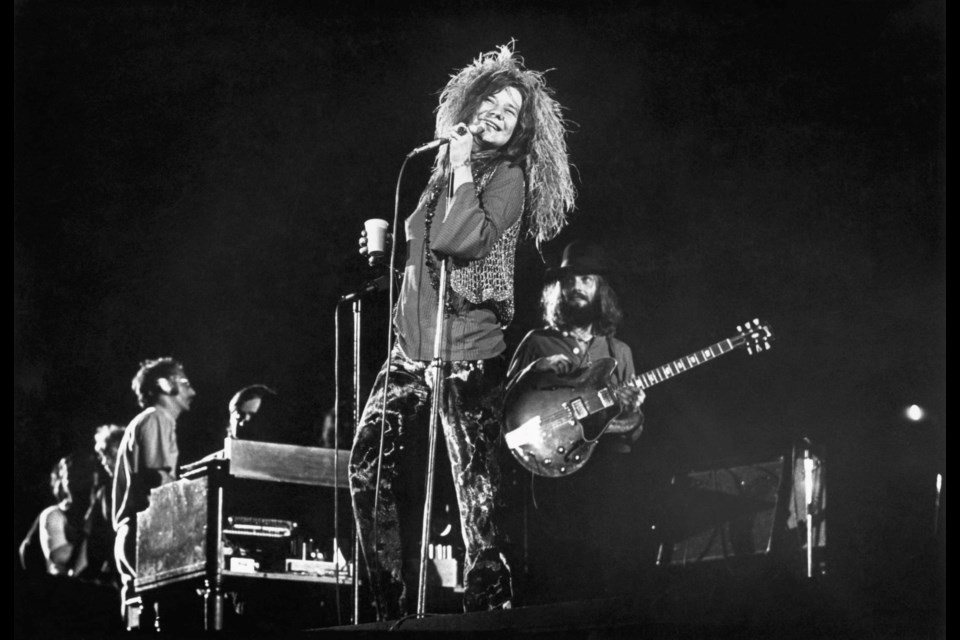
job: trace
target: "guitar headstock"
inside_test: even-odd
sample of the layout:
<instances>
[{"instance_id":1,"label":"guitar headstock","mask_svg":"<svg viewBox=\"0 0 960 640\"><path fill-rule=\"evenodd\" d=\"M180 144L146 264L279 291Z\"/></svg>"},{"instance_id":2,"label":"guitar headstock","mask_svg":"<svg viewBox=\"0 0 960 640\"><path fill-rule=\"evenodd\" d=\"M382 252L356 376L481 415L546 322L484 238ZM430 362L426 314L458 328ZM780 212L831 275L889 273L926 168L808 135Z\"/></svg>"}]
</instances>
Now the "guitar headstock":
<instances>
[{"instance_id":1,"label":"guitar headstock","mask_svg":"<svg viewBox=\"0 0 960 640\"><path fill-rule=\"evenodd\" d=\"M771 327L755 318L736 327L740 333L739 337L742 342L740 346L744 346L751 355L770 349L773 338L773 333Z\"/></svg>"}]
</instances>

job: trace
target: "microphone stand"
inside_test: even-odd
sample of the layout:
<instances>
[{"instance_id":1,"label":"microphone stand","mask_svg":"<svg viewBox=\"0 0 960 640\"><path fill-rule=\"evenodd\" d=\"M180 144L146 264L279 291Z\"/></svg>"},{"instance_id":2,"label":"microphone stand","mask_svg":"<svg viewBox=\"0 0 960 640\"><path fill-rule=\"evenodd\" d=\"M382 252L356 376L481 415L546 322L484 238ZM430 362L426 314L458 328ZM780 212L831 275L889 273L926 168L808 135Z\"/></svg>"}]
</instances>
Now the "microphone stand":
<instances>
[{"instance_id":1,"label":"microphone stand","mask_svg":"<svg viewBox=\"0 0 960 640\"><path fill-rule=\"evenodd\" d=\"M359 400L359 361L361 294L350 294L341 297L335 307L334 318L335 335L334 366L334 385L335 393L333 411L333 424L334 428L333 445L333 539L334 587L337 620L340 624L342 610L340 595L340 560L341 556L339 540L340 528L339 485L340 445L340 310L342 303L348 300L352 301L353 321L353 369L355 405L353 412L355 425L357 416L356 404ZM354 524L353 573L351 583L353 591L353 624L359 623L359 605L358 560L359 532Z\"/></svg>"},{"instance_id":2,"label":"microphone stand","mask_svg":"<svg viewBox=\"0 0 960 640\"><path fill-rule=\"evenodd\" d=\"M434 343L434 357L429 367L434 373L433 378L429 427L428 449L419 569L418 596L416 618L424 618L426 611L427 571L435 472L436 447L441 397L443 390L442 348L445 331L444 317L446 293L448 285L447 264L448 260L445 258L440 261L440 273L438 289L438 297ZM451 168L449 179L445 218L449 213L452 201L453 173Z\"/></svg>"},{"instance_id":3,"label":"microphone stand","mask_svg":"<svg viewBox=\"0 0 960 640\"><path fill-rule=\"evenodd\" d=\"M814 516L813 512L814 508L814 461L811 455L810 446L804 448L803 466L804 470L804 483L806 522L806 553L807 578L814 578Z\"/></svg>"},{"instance_id":4,"label":"microphone stand","mask_svg":"<svg viewBox=\"0 0 960 640\"><path fill-rule=\"evenodd\" d=\"M361 298L357 298L352 304L353 318L353 390L354 394L353 423L355 432L360 423L361 407L360 365L361 357L360 353L361 335ZM352 588L353 594L353 613L352 620L354 624L359 623L359 581L358 577L360 537L359 529L354 525L354 541L352 558L353 562ZM334 446L339 453L339 433L336 433ZM339 547L335 544L335 552L337 556L334 562L339 563Z\"/></svg>"}]
</instances>

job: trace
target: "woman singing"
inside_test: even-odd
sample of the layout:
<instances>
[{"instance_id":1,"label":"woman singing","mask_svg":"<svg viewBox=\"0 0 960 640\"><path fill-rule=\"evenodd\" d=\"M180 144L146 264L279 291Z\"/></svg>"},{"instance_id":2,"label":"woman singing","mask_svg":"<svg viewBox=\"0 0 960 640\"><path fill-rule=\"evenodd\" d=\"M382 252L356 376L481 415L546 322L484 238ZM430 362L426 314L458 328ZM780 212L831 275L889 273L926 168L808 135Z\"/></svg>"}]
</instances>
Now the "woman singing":
<instances>
[{"instance_id":1,"label":"woman singing","mask_svg":"<svg viewBox=\"0 0 960 640\"><path fill-rule=\"evenodd\" d=\"M424 475L433 386L426 375L434 353L440 266L447 259L449 286L444 304L440 417L458 500L465 549L464 610L473 611L510 607L512 592L510 570L503 553L498 514L499 387L503 379L504 329L513 318L513 276L516 245L522 230L538 244L555 236L563 227L574 200L560 106L553 98L542 73L527 69L510 45L482 55L450 79L441 94L436 119L436 135L450 140L440 149L430 179L414 213L405 220L407 251L403 280L394 317L397 340L388 361L377 378L356 431L350 463L350 482L356 519L376 605L382 620L406 616L416 587ZM386 416L376 513L374 509L380 450L383 393L386 397Z\"/></svg>"}]
</instances>

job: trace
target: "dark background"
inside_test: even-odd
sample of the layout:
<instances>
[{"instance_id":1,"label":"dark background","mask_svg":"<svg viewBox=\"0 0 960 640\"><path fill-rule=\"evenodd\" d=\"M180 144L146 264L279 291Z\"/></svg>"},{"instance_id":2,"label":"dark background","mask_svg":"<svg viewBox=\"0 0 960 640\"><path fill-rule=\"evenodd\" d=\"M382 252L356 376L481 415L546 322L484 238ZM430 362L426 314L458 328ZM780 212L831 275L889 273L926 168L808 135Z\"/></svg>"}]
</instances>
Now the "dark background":
<instances>
[{"instance_id":1,"label":"dark background","mask_svg":"<svg viewBox=\"0 0 960 640\"><path fill-rule=\"evenodd\" d=\"M732 335L738 323L758 316L775 330L774 350L752 357L740 351L650 391L637 464L678 468L763 459L808 436L828 453L836 574L847 577L851 601L892 604L910 615L927 615L928 601L907 597L932 578L915 560L934 523L934 475L945 467L945 6L939 2L654 2L398 4L181 1L76 2L15 1L15 333L14 542L47 500L47 470L60 455L90 446L96 424L128 422L138 410L128 384L142 359L167 355L181 358L199 395L179 428L183 462L219 449L229 396L241 386L260 381L280 391L290 438L309 444L315 424L334 401L334 311L337 298L374 276L356 252L356 238L366 217L392 218L396 178L405 152L431 137L436 94L450 74L480 53L513 39L530 68L545 70L573 128L568 140L579 194L571 226L542 251L554 263L568 240L593 237L609 249L627 318L618 334L632 346L639 369L648 369ZM517 317L509 333L511 347L537 323L542 258L528 246L518 255ZM364 385L382 360L386 303L373 299L364 310ZM401 188L401 216L409 213L427 174L427 157L410 164ZM349 313L343 312L342 393L349 396ZM926 407L931 418L908 424L900 412L911 402Z\"/></svg>"}]
</instances>

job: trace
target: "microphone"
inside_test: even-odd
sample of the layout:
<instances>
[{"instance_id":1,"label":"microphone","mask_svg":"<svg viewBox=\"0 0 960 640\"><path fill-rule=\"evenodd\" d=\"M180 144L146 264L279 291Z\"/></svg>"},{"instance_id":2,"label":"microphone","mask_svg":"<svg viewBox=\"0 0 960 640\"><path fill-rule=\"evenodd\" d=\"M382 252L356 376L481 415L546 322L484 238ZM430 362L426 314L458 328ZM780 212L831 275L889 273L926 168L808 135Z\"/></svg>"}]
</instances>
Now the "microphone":
<instances>
[{"instance_id":1,"label":"microphone","mask_svg":"<svg viewBox=\"0 0 960 640\"><path fill-rule=\"evenodd\" d=\"M361 298L369 294L385 290L389 286L388 273L368 282L358 291L340 296L340 302L351 302Z\"/></svg>"},{"instance_id":2,"label":"microphone","mask_svg":"<svg viewBox=\"0 0 960 640\"><path fill-rule=\"evenodd\" d=\"M439 138L423 144L417 147L407 154L407 158L411 158L421 154L438 148L450 142L449 138ZM457 134L464 135L469 132L474 135L481 133L483 129L479 123L474 125L462 125L457 130Z\"/></svg>"}]
</instances>

